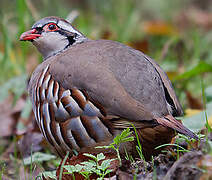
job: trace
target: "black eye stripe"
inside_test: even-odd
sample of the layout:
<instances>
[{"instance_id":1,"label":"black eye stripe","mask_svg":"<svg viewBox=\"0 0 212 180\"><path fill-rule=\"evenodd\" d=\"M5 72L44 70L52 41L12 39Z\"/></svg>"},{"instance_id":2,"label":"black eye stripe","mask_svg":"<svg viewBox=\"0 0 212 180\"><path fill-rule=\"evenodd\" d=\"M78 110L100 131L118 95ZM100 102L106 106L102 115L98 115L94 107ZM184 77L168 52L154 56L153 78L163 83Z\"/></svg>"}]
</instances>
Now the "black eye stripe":
<instances>
[{"instance_id":1,"label":"black eye stripe","mask_svg":"<svg viewBox=\"0 0 212 180\"><path fill-rule=\"evenodd\" d=\"M73 36L71 37L76 37L79 35L76 33L74 33L66 30L62 28L59 29L61 30L57 31L62 35L64 35L68 37Z\"/></svg>"},{"instance_id":2,"label":"black eye stripe","mask_svg":"<svg viewBox=\"0 0 212 180\"><path fill-rule=\"evenodd\" d=\"M36 27L35 29L39 32L40 32L44 29L41 27Z\"/></svg>"}]
</instances>

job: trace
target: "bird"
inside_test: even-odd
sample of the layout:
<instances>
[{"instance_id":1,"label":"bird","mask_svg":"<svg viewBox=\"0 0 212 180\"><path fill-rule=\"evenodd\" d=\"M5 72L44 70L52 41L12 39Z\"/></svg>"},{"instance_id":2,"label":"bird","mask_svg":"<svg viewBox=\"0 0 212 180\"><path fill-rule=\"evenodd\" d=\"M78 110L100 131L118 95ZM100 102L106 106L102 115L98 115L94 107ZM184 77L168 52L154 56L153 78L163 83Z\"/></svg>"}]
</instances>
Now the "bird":
<instances>
[{"instance_id":1,"label":"bird","mask_svg":"<svg viewBox=\"0 0 212 180\"><path fill-rule=\"evenodd\" d=\"M88 38L79 31L66 20L55 16L51 16L42 18L35 23L30 30L21 34L20 41L31 41L43 57L43 62L37 66L31 76L28 86L28 90L37 124L46 139L60 156L63 158L68 150L72 155L76 152L96 152L96 146L107 145L111 143L114 137L121 133L124 129L129 128L133 131L132 124L134 125L137 135L142 147L143 156L148 159L154 155L158 154L157 146L170 142L177 132L185 135L191 138L198 139L197 135L183 125L180 121L174 118L183 115L182 107L176 95L169 78L159 65L153 59L141 52L121 43L110 40L92 40ZM122 154L126 151L133 156L138 154L136 150L137 140L121 144L120 151Z\"/></svg>"}]
</instances>

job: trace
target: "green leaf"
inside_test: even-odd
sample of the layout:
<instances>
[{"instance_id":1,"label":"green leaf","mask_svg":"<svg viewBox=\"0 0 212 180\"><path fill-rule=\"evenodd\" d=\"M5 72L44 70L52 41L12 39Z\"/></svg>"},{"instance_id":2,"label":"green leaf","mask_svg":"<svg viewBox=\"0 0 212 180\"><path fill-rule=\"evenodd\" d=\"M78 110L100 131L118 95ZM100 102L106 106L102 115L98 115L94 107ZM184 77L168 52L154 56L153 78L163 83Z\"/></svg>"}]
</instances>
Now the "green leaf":
<instances>
[{"instance_id":1,"label":"green leaf","mask_svg":"<svg viewBox=\"0 0 212 180\"><path fill-rule=\"evenodd\" d=\"M80 164L86 165L87 163L90 164L96 165L96 161L92 160L88 160L88 161L81 162Z\"/></svg>"},{"instance_id":2,"label":"green leaf","mask_svg":"<svg viewBox=\"0 0 212 180\"><path fill-rule=\"evenodd\" d=\"M131 137L123 138L121 141L121 143L126 142L134 141L134 137L132 135Z\"/></svg>"},{"instance_id":3,"label":"green leaf","mask_svg":"<svg viewBox=\"0 0 212 180\"><path fill-rule=\"evenodd\" d=\"M132 133L128 127L127 129L123 130L121 134L116 136L114 139L114 143L118 145L121 143L131 141L135 140L134 139L134 137L127 137L130 136Z\"/></svg>"},{"instance_id":4,"label":"green leaf","mask_svg":"<svg viewBox=\"0 0 212 180\"><path fill-rule=\"evenodd\" d=\"M86 166L87 169L91 168L96 166L96 165L95 161L88 161L90 162L87 161L83 162L82 162L79 164L86 165L82 167L85 167Z\"/></svg>"},{"instance_id":5,"label":"green leaf","mask_svg":"<svg viewBox=\"0 0 212 180\"><path fill-rule=\"evenodd\" d=\"M115 159L106 159L108 160L104 160L99 167L99 169L102 169L100 170L105 171L110 165L110 163Z\"/></svg>"},{"instance_id":6,"label":"green leaf","mask_svg":"<svg viewBox=\"0 0 212 180\"><path fill-rule=\"evenodd\" d=\"M80 172L82 169L84 167L78 164L74 166L76 167L75 168L76 172Z\"/></svg>"},{"instance_id":7,"label":"green leaf","mask_svg":"<svg viewBox=\"0 0 212 180\"><path fill-rule=\"evenodd\" d=\"M113 171L112 169L107 169L105 173L105 175Z\"/></svg>"},{"instance_id":8,"label":"green leaf","mask_svg":"<svg viewBox=\"0 0 212 180\"><path fill-rule=\"evenodd\" d=\"M110 145L106 146L97 146L94 148L104 148L105 149L112 148L112 146Z\"/></svg>"},{"instance_id":9,"label":"green leaf","mask_svg":"<svg viewBox=\"0 0 212 180\"><path fill-rule=\"evenodd\" d=\"M32 154L32 156L28 157L23 159L24 163L24 165L29 165L34 162L39 162L48 161L54 159L56 159L56 156L54 155L44 153L40 152L34 152L36 153Z\"/></svg>"},{"instance_id":10,"label":"green leaf","mask_svg":"<svg viewBox=\"0 0 212 180\"><path fill-rule=\"evenodd\" d=\"M96 161L97 160L96 156L92 155L93 154L84 153L82 154L93 159Z\"/></svg>"},{"instance_id":11,"label":"green leaf","mask_svg":"<svg viewBox=\"0 0 212 180\"><path fill-rule=\"evenodd\" d=\"M97 161L99 161L105 159L105 155L102 153L98 154L97 155Z\"/></svg>"},{"instance_id":12,"label":"green leaf","mask_svg":"<svg viewBox=\"0 0 212 180\"><path fill-rule=\"evenodd\" d=\"M203 61L200 61L199 64L190 70L185 72L182 74L174 78L174 82L176 80L187 79L201 74L207 72L212 72L212 65L209 64Z\"/></svg>"},{"instance_id":13,"label":"green leaf","mask_svg":"<svg viewBox=\"0 0 212 180\"><path fill-rule=\"evenodd\" d=\"M78 170L75 166L71 165L65 165L64 167L68 172L69 173L71 174L75 172L78 172ZM79 172L82 168L80 166L81 169L79 169Z\"/></svg>"},{"instance_id":14,"label":"green leaf","mask_svg":"<svg viewBox=\"0 0 212 180\"><path fill-rule=\"evenodd\" d=\"M49 178L57 180L55 179L57 179L56 174L56 170L54 171L46 171L39 174L38 177L40 177L44 176L45 178Z\"/></svg>"},{"instance_id":15,"label":"green leaf","mask_svg":"<svg viewBox=\"0 0 212 180\"><path fill-rule=\"evenodd\" d=\"M92 171L95 172L97 175L102 176L102 173L100 169L96 169L96 168Z\"/></svg>"}]
</instances>

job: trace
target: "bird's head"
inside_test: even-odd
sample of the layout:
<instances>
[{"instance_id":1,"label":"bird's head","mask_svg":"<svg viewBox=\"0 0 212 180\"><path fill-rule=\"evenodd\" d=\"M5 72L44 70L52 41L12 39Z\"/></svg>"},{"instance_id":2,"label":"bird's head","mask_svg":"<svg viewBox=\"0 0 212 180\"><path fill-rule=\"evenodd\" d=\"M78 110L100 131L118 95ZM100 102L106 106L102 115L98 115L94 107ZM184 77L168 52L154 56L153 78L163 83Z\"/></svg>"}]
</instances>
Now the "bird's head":
<instances>
[{"instance_id":1,"label":"bird's head","mask_svg":"<svg viewBox=\"0 0 212 180\"><path fill-rule=\"evenodd\" d=\"M44 58L47 58L62 51L68 47L75 44L80 43L86 40L87 38L81 33L74 28L70 23L65 20L61 18L55 17L46 17L38 21L33 25L31 30L25 32L20 36L20 40L23 41L31 41L37 48Z\"/></svg>"}]
</instances>

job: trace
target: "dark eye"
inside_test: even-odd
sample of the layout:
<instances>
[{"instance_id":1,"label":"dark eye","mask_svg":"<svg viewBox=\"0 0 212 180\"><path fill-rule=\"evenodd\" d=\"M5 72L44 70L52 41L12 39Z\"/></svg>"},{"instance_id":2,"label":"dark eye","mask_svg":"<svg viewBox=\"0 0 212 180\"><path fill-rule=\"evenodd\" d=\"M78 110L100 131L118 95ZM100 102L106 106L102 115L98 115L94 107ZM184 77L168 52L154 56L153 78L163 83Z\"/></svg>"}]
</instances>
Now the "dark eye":
<instances>
[{"instance_id":1,"label":"dark eye","mask_svg":"<svg viewBox=\"0 0 212 180\"><path fill-rule=\"evenodd\" d=\"M48 24L48 29L51 30L55 30L56 29L56 25L54 24L50 24L49 26Z\"/></svg>"}]
</instances>

